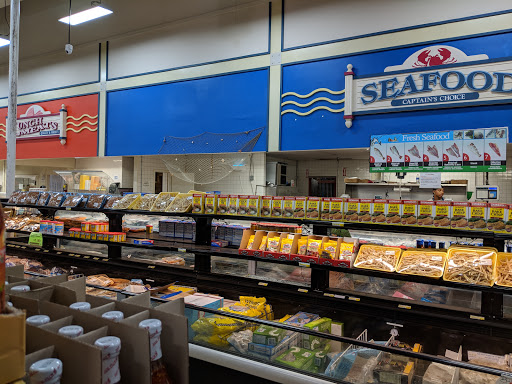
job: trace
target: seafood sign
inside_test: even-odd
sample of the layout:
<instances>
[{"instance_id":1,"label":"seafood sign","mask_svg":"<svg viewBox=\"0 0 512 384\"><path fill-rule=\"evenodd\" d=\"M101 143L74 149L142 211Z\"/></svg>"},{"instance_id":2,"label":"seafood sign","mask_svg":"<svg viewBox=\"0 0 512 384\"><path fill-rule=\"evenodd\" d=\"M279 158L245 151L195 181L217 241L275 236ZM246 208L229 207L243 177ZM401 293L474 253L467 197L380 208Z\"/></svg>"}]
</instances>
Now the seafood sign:
<instances>
[{"instance_id":1,"label":"seafood sign","mask_svg":"<svg viewBox=\"0 0 512 384\"><path fill-rule=\"evenodd\" d=\"M499 127L423 133L378 135L371 136L370 147L370 172L459 172L463 171L476 172L504 172L506 168L506 152L508 133L508 127Z\"/></svg>"}]
</instances>

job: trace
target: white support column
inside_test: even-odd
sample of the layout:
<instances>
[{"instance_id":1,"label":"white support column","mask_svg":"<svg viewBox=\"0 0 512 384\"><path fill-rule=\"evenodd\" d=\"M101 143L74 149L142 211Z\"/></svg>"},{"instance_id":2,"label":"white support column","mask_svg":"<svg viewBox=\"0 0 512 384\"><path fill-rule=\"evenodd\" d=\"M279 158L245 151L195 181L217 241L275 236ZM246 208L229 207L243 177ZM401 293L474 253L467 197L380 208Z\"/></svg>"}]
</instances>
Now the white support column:
<instances>
[{"instance_id":1,"label":"white support column","mask_svg":"<svg viewBox=\"0 0 512 384\"><path fill-rule=\"evenodd\" d=\"M351 64L347 64L347 72L344 73L345 77L345 100L344 107L345 109L344 114L345 124L347 128L351 128L353 119L353 93L354 95L353 88L353 81L354 73L352 70L354 65Z\"/></svg>"},{"instance_id":2,"label":"white support column","mask_svg":"<svg viewBox=\"0 0 512 384\"><path fill-rule=\"evenodd\" d=\"M100 52L100 80L99 99L99 103L98 132L97 130L98 138L98 156L101 157L105 156L106 148L105 146L106 142L106 112L107 99L106 101L107 94L106 90L107 74L107 42L102 42Z\"/></svg>"},{"instance_id":3,"label":"white support column","mask_svg":"<svg viewBox=\"0 0 512 384\"><path fill-rule=\"evenodd\" d=\"M10 36L9 59L9 83L8 106L8 115L6 127L7 153L6 195L9 196L14 192L15 188L16 149L17 113L17 85L18 79L19 43L20 0L11 0L10 11Z\"/></svg>"},{"instance_id":4,"label":"white support column","mask_svg":"<svg viewBox=\"0 0 512 384\"><path fill-rule=\"evenodd\" d=\"M271 17L270 55L270 58L269 103L268 151L280 151L280 146L281 98L281 47L282 25L282 0L275 0L270 3L272 8Z\"/></svg>"},{"instance_id":5,"label":"white support column","mask_svg":"<svg viewBox=\"0 0 512 384\"><path fill-rule=\"evenodd\" d=\"M67 111L66 107L63 103L60 110L60 133L59 137L61 144L61 145L65 145L67 140Z\"/></svg>"}]
</instances>

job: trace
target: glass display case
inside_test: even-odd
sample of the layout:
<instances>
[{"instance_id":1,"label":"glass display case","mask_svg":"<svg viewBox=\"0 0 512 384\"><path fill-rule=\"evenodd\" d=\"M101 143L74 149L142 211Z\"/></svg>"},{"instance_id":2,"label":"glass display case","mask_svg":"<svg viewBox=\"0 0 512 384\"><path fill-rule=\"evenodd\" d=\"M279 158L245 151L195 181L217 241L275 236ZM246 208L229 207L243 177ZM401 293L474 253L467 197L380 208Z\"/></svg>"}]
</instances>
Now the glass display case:
<instances>
[{"instance_id":1,"label":"glass display case","mask_svg":"<svg viewBox=\"0 0 512 384\"><path fill-rule=\"evenodd\" d=\"M110 185L114 183L113 179L103 171L85 170L75 170L71 171L55 170L55 173L62 177L66 186L68 192L109 192Z\"/></svg>"}]
</instances>

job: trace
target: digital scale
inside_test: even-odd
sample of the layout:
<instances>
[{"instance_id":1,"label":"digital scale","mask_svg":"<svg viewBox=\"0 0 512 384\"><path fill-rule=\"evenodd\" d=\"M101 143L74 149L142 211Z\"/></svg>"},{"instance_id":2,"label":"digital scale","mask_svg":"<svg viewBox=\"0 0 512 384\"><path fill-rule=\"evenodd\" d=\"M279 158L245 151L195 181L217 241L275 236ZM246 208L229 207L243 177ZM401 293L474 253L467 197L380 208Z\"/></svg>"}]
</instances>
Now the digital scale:
<instances>
[{"instance_id":1,"label":"digital scale","mask_svg":"<svg viewBox=\"0 0 512 384\"><path fill-rule=\"evenodd\" d=\"M476 194L475 198L478 200L498 200L499 198L499 191L498 186L476 186Z\"/></svg>"}]
</instances>

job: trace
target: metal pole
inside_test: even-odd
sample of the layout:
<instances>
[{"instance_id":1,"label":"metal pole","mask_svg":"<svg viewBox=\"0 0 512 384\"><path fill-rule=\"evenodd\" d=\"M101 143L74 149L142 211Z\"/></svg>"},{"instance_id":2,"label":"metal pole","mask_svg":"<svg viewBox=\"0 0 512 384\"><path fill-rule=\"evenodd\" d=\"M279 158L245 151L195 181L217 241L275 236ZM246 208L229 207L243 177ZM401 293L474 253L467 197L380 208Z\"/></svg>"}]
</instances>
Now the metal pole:
<instances>
[{"instance_id":1,"label":"metal pole","mask_svg":"<svg viewBox=\"0 0 512 384\"><path fill-rule=\"evenodd\" d=\"M18 72L19 50L19 32L20 10L20 0L11 0L10 11L10 36L9 59L9 84L8 107L8 113L6 134L7 146L7 164L6 193L8 197L15 191L16 145L17 117L17 92Z\"/></svg>"}]
</instances>

